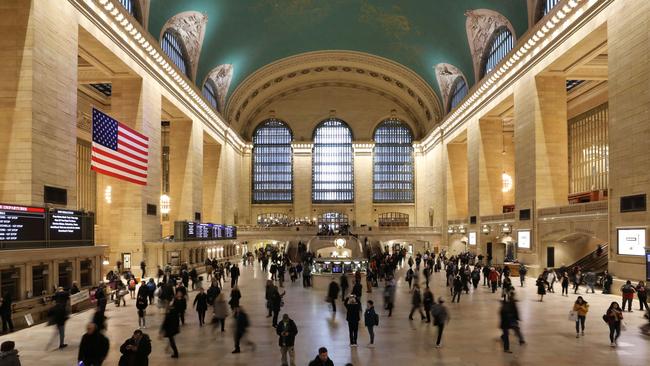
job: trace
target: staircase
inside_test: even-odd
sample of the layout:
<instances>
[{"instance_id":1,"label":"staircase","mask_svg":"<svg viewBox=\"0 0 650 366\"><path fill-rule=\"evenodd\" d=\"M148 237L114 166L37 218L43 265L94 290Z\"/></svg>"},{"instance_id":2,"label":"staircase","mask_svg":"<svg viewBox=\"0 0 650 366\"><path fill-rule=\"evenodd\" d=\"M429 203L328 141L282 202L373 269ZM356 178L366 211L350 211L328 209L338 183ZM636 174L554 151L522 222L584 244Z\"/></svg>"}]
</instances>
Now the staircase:
<instances>
[{"instance_id":1,"label":"staircase","mask_svg":"<svg viewBox=\"0 0 650 366\"><path fill-rule=\"evenodd\" d=\"M570 272L575 268L579 266L583 274L587 272L594 272L597 276L601 276L608 267L608 244L604 244L600 247L602 248L602 252L600 256L597 255L597 249L591 252L587 255L576 262L566 267L569 272Z\"/></svg>"}]
</instances>

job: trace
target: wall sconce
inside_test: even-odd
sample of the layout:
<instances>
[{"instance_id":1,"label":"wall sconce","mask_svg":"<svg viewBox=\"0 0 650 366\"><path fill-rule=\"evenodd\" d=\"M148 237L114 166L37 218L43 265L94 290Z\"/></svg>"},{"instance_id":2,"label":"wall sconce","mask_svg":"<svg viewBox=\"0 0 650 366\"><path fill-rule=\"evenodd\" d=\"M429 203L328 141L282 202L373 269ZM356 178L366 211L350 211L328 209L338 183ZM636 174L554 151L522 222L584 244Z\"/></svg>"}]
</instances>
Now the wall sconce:
<instances>
[{"instance_id":1,"label":"wall sconce","mask_svg":"<svg viewBox=\"0 0 650 366\"><path fill-rule=\"evenodd\" d=\"M106 186L104 192L104 198L106 203L111 204L112 200L112 187L110 186Z\"/></svg>"},{"instance_id":2,"label":"wall sconce","mask_svg":"<svg viewBox=\"0 0 650 366\"><path fill-rule=\"evenodd\" d=\"M168 195L164 194L160 196L160 210L161 214L165 215L169 214L170 210L170 198Z\"/></svg>"},{"instance_id":3,"label":"wall sconce","mask_svg":"<svg viewBox=\"0 0 650 366\"><path fill-rule=\"evenodd\" d=\"M482 226L482 232L485 234L489 234L491 231L491 227L489 225L485 224L483 225Z\"/></svg>"},{"instance_id":4,"label":"wall sconce","mask_svg":"<svg viewBox=\"0 0 650 366\"><path fill-rule=\"evenodd\" d=\"M465 227L461 225L460 227L459 225L458 231L459 233L464 234L466 233L466 229Z\"/></svg>"},{"instance_id":5,"label":"wall sconce","mask_svg":"<svg viewBox=\"0 0 650 366\"><path fill-rule=\"evenodd\" d=\"M511 225L506 223L502 225L501 230L502 233L506 233L508 234L512 232L512 228Z\"/></svg>"},{"instance_id":6,"label":"wall sconce","mask_svg":"<svg viewBox=\"0 0 650 366\"><path fill-rule=\"evenodd\" d=\"M104 258L102 262L102 265L106 265L105 266L109 265L109 261L108 258Z\"/></svg>"},{"instance_id":7,"label":"wall sconce","mask_svg":"<svg viewBox=\"0 0 650 366\"><path fill-rule=\"evenodd\" d=\"M447 232L449 233L447 234L453 234L455 230L454 226L453 225L449 225L448 228Z\"/></svg>"}]
</instances>

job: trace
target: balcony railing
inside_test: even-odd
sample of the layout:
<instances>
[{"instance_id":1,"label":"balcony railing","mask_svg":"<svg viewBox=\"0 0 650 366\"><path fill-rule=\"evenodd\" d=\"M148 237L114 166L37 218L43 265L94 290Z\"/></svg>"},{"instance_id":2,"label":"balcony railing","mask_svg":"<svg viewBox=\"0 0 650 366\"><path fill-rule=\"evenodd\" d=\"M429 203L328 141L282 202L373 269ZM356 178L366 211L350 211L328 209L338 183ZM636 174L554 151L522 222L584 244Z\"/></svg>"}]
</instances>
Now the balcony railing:
<instances>
[{"instance_id":1,"label":"balcony railing","mask_svg":"<svg viewBox=\"0 0 650 366\"><path fill-rule=\"evenodd\" d=\"M537 214L539 218L549 218L559 216L579 215L580 216L602 215L608 213L608 201L596 201L594 202L590 202L553 207L538 209Z\"/></svg>"}]
</instances>

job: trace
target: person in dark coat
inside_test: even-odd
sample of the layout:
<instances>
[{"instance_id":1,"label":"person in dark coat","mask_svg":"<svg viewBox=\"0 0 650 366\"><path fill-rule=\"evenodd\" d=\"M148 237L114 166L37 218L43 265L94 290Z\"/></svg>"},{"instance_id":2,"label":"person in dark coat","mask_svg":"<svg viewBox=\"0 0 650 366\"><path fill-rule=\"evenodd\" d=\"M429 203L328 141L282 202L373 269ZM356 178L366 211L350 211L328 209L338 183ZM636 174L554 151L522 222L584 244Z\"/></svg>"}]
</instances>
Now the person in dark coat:
<instances>
[{"instance_id":1,"label":"person in dark coat","mask_svg":"<svg viewBox=\"0 0 650 366\"><path fill-rule=\"evenodd\" d=\"M241 353L240 344L245 335L248 328L250 324L248 316L241 307L236 307L234 310L233 317L235 321L234 328L234 336L235 348L231 353ZM250 345L255 351L255 345L252 341L248 340L245 342Z\"/></svg>"},{"instance_id":2,"label":"person in dark coat","mask_svg":"<svg viewBox=\"0 0 650 366\"><path fill-rule=\"evenodd\" d=\"M168 338L170 346L173 352L171 358L179 358L179 353L174 339L175 335L179 334L180 332L179 316L177 311L173 305L169 309L165 316L160 332L162 336Z\"/></svg>"},{"instance_id":3,"label":"person in dark coat","mask_svg":"<svg viewBox=\"0 0 650 366\"><path fill-rule=\"evenodd\" d=\"M361 297L363 292L362 287L362 285L360 281L355 281L351 291L351 294L355 295L357 299L357 301L361 301Z\"/></svg>"},{"instance_id":4,"label":"person in dark coat","mask_svg":"<svg viewBox=\"0 0 650 366\"><path fill-rule=\"evenodd\" d=\"M90 322L87 326L87 332L82 337L80 344L78 355L78 362L83 362L83 366L101 366L109 351L109 340L102 333L98 331L96 325Z\"/></svg>"},{"instance_id":5,"label":"person in dark coat","mask_svg":"<svg viewBox=\"0 0 650 366\"><path fill-rule=\"evenodd\" d=\"M332 306L332 310L335 314L336 310L336 301L338 297L338 294L340 290L339 284L333 279L329 285L327 298L328 302L330 302Z\"/></svg>"},{"instance_id":6,"label":"person in dark coat","mask_svg":"<svg viewBox=\"0 0 650 366\"><path fill-rule=\"evenodd\" d=\"M413 286L412 303L412 307L411 311L409 315L409 320L413 320L413 315L416 310L420 313L421 319L421 320L425 320L425 316L423 312L422 311L422 299L419 287L420 286L416 284L414 285Z\"/></svg>"},{"instance_id":7,"label":"person in dark coat","mask_svg":"<svg viewBox=\"0 0 650 366\"><path fill-rule=\"evenodd\" d=\"M273 284L270 289L269 296L269 306L272 313L272 325L274 328L277 326L277 322L279 314L282 304L282 299L285 293L280 294L278 288Z\"/></svg>"},{"instance_id":8,"label":"person in dark coat","mask_svg":"<svg viewBox=\"0 0 650 366\"><path fill-rule=\"evenodd\" d=\"M513 329L518 337L521 345L526 344L518 324L519 320L518 310L514 299L514 295L511 295L508 299L503 301L500 311L500 327L503 333L501 338L502 338L505 353L511 353L509 339L509 330Z\"/></svg>"},{"instance_id":9,"label":"person in dark coat","mask_svg":"<svg viewBox=\"0 0 650 366\"><path fill-rule=\"evenodd\" d=\"M328 355L328 351L326 347L322 347L318 349L318 354L315 359L310 362L308 366L334 366L333 362L329 359Z\"/></svg>"},{"instance_id":10,"label":"person in dark coat","mask_svg":"<svg viewBox=\"0 0 650 366\"><path fill-rule=\"evenodd\" d=\"M368 330L370 338L370 345L374 345L374 327L378 325L379 321L379 317L374 308L374 302L371 300L367 300L367 307L364 313L364 321L365 325Z\"/></svg>"},{"instance_id":11,"label":"person in dark coat","mask_svg":"<svg viewBox=\"0 0 650 366\"><path fill-rule=\"evenodd\" d=\"M139 294L136 300L136 308L137 310L139 327L143 327L142 328L146 327L146 322L145 317L146 313L146 309L148 306L148 298L146 294L146 293L142 294Z\"/></svg>"},{"instance_id":12,"label":"person in dark coat","mask_svg":"<svg viewBox=\"0 0 650 366\"><path fill-rule=\"evenodd\" d=\"M203 288L199 288L199 292L196 296L194 300L193 304L198 314L200 327L202 327L205 322L205 316L208 306L208 301L207 296Z\"/></svg>"},{"instance_id":13,"label":"person in dark coat","mask_svg":"<svg viewBox=\"0 0 650 366\"><path fill-rule=\"evenodd\" d=\"M14 325L12 319L12 298L11 294L8 290L4 295L5 296L0 297L0 316L2 319L2 333L6 333L7 331L12 332L14 331Z\"/></svg>"},{"instance_id":14,"label":"person in dark coat","mask_svg":"<svg viewBox=\"0 0 650 366\"><path fill-rule=\"evenodd\" d=\"M239 307L239 303L242 296L240 291L236 285L235 287L231 289L229 304L233 312L235 308Z\"/></svg>"},{"instance_id":15,"label":"person in dark coat","mask_svg":"<svg viewBox=\"0 0 650 366\"><path fill-rule=\"evenodd\" d=\"M21 363L19 359L18 352L15 348L15 343L12 341L4 341L0 346L0 365L5 366L21 366Z\"/></svg>"},{"instance_id":16,"label":"person in dark coat","mask_svg":"<svg viewBox=\"0 0 650 366\"><path fill-rule=\"evenodd\" d=\"M187 302L186 298L181 291L177 291L173 302L173 305L180 319L182 325L184 325L184 318L185 312L187 308Z\"/></svg>"},{"instance_id":17,"label":"person in dark coat","mask_svg":"<svg viewBox=\"0 0 650 366\"><path fill-rule=\"evenodd\" d=\"M68 313L65 304L55 304L48 312L48 325L56 325L57 331L53 337L46 348L49 348L50 344L56 339L57 333L59 338L59 348L61 349L67 347L67 344L64 343L65 333L65 324L68 318Z\"/></svg>"},{"instance_id":18,"label":"person in dark coat","mask_svg":"<svg viewBox=\"0 0 650 366\"><path fill-rule=\"evenodd\" d=\"M295 349L294 351L295 338L298 333L297 327L294 321L290 318L288 314L284 314L281 322L277 323L276 332L279 337L279 345L281 349L282 363L283 366L290 365L287 361L287 353L291 361L290 364L291 366L295 366Z\"/></svg>"},{"instance_id":19,"label":"person in dark coat","mask_svg":"<svg viewBox=\"0 0 650 366\"><path fill-rule=\"evenodd\" d=\"M131 338L127 339L120 347L120 351L122 354L118 364L120 366L148 366L148 358L151 351L151 341L148 335L143 333L141 330L136 330Z\"/></svg>"},{"instance_id":20,"label":"person in dark coat","mask_svg":"<svg viewBox=\"0 0 650 366\"><path fill-rule=\"evenodd\" d=\"M344 303L347 310L346 321L347 319L349 329L350 345L356 348L357 344L358 328L360 319L361 307L355 295L351 295L345 299Z\"/></svg>"},{"instance_id":21,"label":"person in dark coat","mask_svg":"<svg viewBox=\"0 0 650 366\"><path fill-rule=\"evenodd\" d=\"M342 273L340 281L340 286L341 290L342 300L345 300L346 294L347 291L349 287L349 283L346 275Z\"/></svg>"}]
</instances>

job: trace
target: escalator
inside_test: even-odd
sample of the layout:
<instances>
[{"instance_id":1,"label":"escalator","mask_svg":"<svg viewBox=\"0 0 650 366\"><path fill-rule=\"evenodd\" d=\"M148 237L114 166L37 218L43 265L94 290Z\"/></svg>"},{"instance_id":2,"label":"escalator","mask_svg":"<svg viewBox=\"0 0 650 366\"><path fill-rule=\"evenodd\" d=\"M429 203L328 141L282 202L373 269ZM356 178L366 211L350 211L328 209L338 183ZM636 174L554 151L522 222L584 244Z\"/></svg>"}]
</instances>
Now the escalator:
<instances>
[{"instance_id":1,"label":"escalator","mask_svg":"<svg viewBox=\"0 0 650 366\"><path fill-rule=\"evenodd\" d=\"M582 273L593 272L599 277L608 269L608 244L604 244L600 246L600 250L596 249L574 263L566 267L567 270L570 274L576 267L580 267Z\"/></svg>"}]
</instances>

